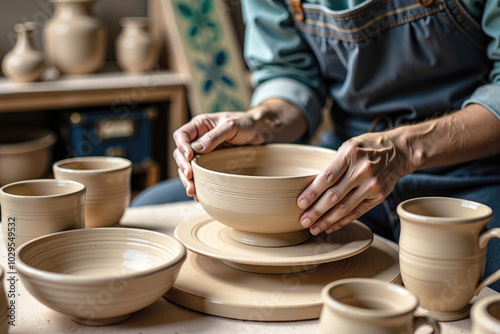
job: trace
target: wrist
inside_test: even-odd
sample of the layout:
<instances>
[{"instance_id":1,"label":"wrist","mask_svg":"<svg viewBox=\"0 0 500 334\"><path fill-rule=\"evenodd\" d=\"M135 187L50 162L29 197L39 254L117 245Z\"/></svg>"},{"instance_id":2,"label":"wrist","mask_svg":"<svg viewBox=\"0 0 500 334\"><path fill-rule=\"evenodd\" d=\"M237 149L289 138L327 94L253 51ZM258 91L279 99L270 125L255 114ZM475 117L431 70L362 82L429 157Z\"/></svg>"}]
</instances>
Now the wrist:
<instances>
[{"instance_id":1,"label":"wrist","mask_svg":"<svg viewBox=\"0 0 500 334\"><path fill-rule=\"evenodd\" d=\"M418 137L413 125L404 126L398 127L387 132L388 135L395 145L402 169L401 171L402 175L407 175L421 168L427 159L426 153L418 139Z\"/></svg>"},{"instance_id":2,"label":"wrist","mask_svg":"<svg viewBox=\"0 0 500 334\"><path fill-rule=\"evenodd\" d=\"M264 142L291 142L301 138L306 131L307 122L301 112L293 105L281 99L269 99L262 102L262 103L246 112L254 121L256 131L263 138Z\"/></svg>"}]
</instances>

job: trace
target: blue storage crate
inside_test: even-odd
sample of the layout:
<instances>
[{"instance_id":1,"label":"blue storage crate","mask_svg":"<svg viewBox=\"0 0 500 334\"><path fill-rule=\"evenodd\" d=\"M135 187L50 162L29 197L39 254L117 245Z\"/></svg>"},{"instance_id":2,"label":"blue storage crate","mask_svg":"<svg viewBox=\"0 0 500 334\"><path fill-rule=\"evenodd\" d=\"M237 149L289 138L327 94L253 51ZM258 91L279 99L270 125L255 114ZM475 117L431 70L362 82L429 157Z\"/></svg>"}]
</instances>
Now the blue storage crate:
<instances>
[{"instance_id":1,"label":"blue storage crate","mask_svg":"<svg viewBox=\"0 0 500 334\"><path fill-rule=\"evenodd\" d=\"M97 110L72 112L66 115L64 133L66 138L67 150L70 156L76 157L91 156L117 156L126 158L132 161L133 164L140 164L152 160L152 140L153 122L157 115L157 111L155 107L140 107L119 113L108 110L101 111Z\"/></svg>"}]
</instances>

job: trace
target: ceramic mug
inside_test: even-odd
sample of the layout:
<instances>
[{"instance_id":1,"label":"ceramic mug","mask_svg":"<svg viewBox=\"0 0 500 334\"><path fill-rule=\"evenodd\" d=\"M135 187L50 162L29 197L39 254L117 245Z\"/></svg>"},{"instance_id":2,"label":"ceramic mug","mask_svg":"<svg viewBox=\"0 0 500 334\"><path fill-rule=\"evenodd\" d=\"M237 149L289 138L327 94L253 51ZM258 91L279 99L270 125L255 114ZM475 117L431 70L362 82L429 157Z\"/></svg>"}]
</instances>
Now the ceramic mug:
<instances>
[{"instance_id":1,"label":"ceramic mug","mask_svg":"<svg viewBox=\"0 0 500 334\"><path fill-rule=\"evenodd\" d=\"M116 157L95 156L97 157L83 157L66 159L54 163L53 168L54 175L56 179L64 180L63 179L76 181L85 185L87 189L87 194L85 204L85 210L86 228L101 227L117 225L129 204L131 195L131 176L132 164L130 160Z\"/></svg>"},{"instance_id":2,"label":"ceramic mug","mask_svg":"<svg viewBox=\"0 0 500 334\"><path fill-rule=\"evenodd\" d=\"M406 288L416 294L420 301L420 306L417 310L417 314L424 315L430 315L441 321L452 321L466 317L469 311L468 303L482 288L492 283L500 278L500 270L481 281L485 264L487 243L492 238L500 236L500 228L486 230L493 213L491 208L483 204L471 201L454 198L440 197L424 197L407 200L398 205L397 212L401 221L400 250L400 267L403 282Z\"/></svg>"},{"instance_id":3,"label":"ceramic mug","mask_svg":"<svg viewBox=\"0 0 500 334\"><path fill-rule=\"evenodd\" d=\"M320 334L349 334L353 333L388 334L414 333L419 326L427 325L431 326L434 334L440 333L440 326L433 318L425 317L418 317L413 314L418 305L418 299L415 295L399 285L375 279L359 278L337 280L327 285L321 291L323 306L320 316Z\"/></svg>"},{"instance_id":4,"label":"ceramic mug","mask_svg":"<svg viewBox=\"0 0 500 334\"><path fill-rule=\"evenodd\" d=\"M479 300L474 303L471 309L472 330L472 334L493 334L500 333L500 293L492 296L486 297Z\"/></svg>"},{"instance_id":5,"label":"ceramic mug","mask_svg":"<svg viewBox=\"0 0 500 334\"><path fill-rule=\"evenodd\" d=\"M34 238L48 234L65 230L82 228L85 226L84 207L86 189L83 184L72 181L63 181L48 179L41 180L30 180L11 183L0 188L1 219L4 243L7 249L11 252L24 243Z\"/></svg>"}]
</instances>

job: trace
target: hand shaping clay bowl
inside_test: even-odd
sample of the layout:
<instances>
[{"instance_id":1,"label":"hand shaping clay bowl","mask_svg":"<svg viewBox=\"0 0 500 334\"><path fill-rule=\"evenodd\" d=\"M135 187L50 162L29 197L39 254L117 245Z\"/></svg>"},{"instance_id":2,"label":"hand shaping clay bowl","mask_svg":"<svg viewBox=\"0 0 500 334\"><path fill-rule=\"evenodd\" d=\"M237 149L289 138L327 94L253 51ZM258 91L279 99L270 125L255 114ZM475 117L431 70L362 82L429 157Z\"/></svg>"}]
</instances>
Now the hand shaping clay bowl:
<instances>
[{"instance_id":1,"label":"hand shaping clay bowl","mask_svg":"<svg viewBox=\"0 0 500 334\"><path fill-rule=\"evenodd\" d=\"M39 302L56 311L68 315L76 322L87 325L108 325L126 320L134 312L146 307L154 302L170 289L175 280L186 257L185 247L177 239L157 232L140 229L115 227L74 230L55 233L32 240L18 248L16 255L16 268L25 287Z\"/></svg>"},{"instance_id":2,"label":"hand shaping clay bowl","mask_svg":"<svg viewBox=\"0 0 500 334\"><path fill-rule=\"evenodd\" d=\"M218 150L195 157L192 162L196 192L198 200L209 215L221 223L233 228L230 235L237 241L255 246L272 247L287 246L301 243L309 237L309 232L300 225L299 218L304 211L297 206L297 197L312 181L315 177L332 159L336 151L312 146L293 144L268 144L270 145L237 147Z\"/></svg>"},{"instance_id":3,"label":"hand shaping clay bowl","mask_svg":"<svg viewBox=\"0 0 500 334\"><path fill-rule=\"evenodd\" d=\"M0 186L19 181L43 177L47 171L52 158L52 147L56 140L55 134L48 130L37 128L23 127L0 128Z\"/></svg>"}]
</instances>

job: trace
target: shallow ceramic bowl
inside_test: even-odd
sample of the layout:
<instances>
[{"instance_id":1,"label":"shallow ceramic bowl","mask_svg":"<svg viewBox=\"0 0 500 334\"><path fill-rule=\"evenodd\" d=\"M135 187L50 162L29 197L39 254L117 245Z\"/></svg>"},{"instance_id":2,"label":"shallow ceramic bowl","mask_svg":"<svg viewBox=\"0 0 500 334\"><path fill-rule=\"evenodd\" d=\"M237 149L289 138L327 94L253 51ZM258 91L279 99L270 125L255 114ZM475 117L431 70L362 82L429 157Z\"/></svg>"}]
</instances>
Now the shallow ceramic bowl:
<instances>
[{"instance_id":1,"label":"shallow ceramic bowl","mask_svg":"<svg viewBox=\"0 0 500 334\"><path fill-rule=\"evenodd\" d=\"M297 206L297 197L334 156L335 151L328 149L311 146L294 144L268 144L270 145L238 147L219 150L195 157L192 162L197 198L208 214L218 221L233 228L231 236L241 242L258 246L286 246L301 243L309 237L309 233L300 225L299 218L304 211Z\"/></svg>"},{"instance_id":2,"label":"shallow ceramic bowl","mask_svg":"<svg viewBox=\"0 0 500 334\"><path fill-rule=\"evenodd\" d=\"M131 178L132 164L130 160L116 157L95 156L84 157L73 158L57 161L53 166L53 171L56 179L64 180L71 180L83 183L87 189L87 194L85 204L85 214L86 228L101 227L112 226L118 224L130 202L131 192Z\"/></svg>"},{"instance_id":3,"label":"shallow ceramic bowl","mask_svg":"<svg viewBox=\"0 0 500 334\"><path fill-rule=\"evenodd\" d=\"M157 232L140 229L116 227L74 230L55 233L35 239L21 246L16 253L16 268L25 287L36 299L51 309L70 316L76 322L88 325L107 325L126 320L132 313L150 305L163 295L173 284L186 257L185 247L177 239Z\"/></svg>"},{"instance_id":4,"label":"shallow ceramic bowl","mask_svg":"<svg viewBox=\"0 0 500 334\"><path fill-rule=\"evenodd\" d=\"M43 177L47 171L52 157L52 148L57 138L54 133L46 129L27 127L10 127L0 129L0 186L18 181Z\"/></svg>"}]
</instances>

